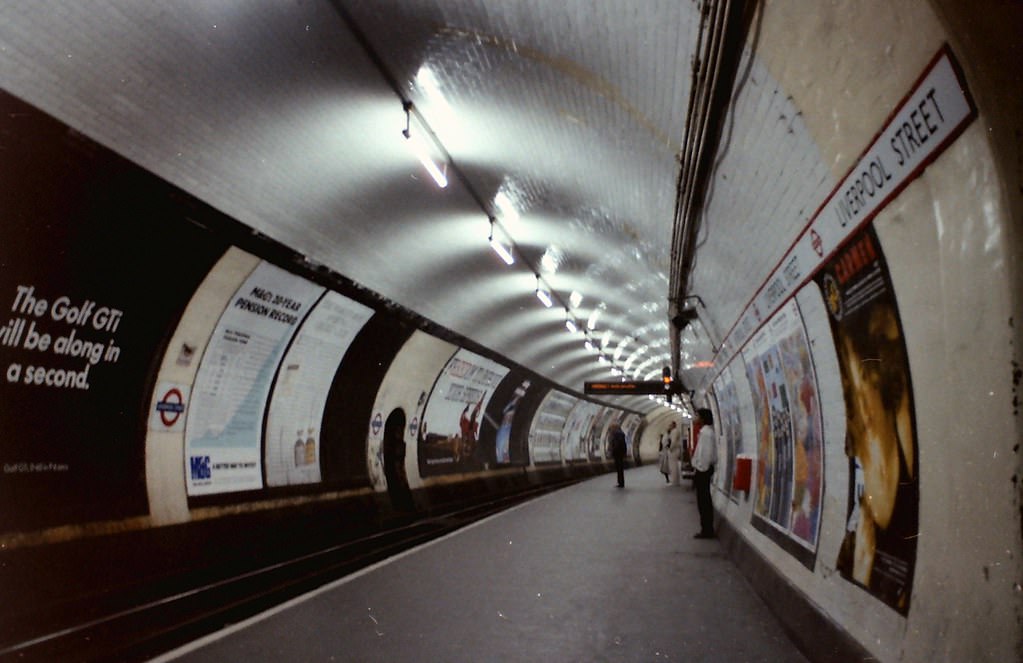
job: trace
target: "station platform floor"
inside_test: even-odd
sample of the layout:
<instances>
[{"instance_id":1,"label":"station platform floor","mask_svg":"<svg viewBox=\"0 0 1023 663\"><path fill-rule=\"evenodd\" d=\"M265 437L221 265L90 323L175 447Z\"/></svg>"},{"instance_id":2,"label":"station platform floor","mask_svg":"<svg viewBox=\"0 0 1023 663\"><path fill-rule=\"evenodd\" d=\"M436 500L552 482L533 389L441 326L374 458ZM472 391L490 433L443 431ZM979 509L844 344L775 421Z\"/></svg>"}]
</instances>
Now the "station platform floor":
<instances>
[{"instance_id":1,"label":"station platform floor","mask_svg":"<svg viewBox=\"0 0 1023 663\"><path fill-rule=\"evenodd\" d=\"M408 661L481 662L600 661L771 662L806 662L775 618L715 541L692 538L699 527L694 493L687 480L674 487L651 465L626 471L626 488L616 488L614 474L599 476L520 505L377 564L159 657L156 661Z\"/></svg>"}]
</instances>

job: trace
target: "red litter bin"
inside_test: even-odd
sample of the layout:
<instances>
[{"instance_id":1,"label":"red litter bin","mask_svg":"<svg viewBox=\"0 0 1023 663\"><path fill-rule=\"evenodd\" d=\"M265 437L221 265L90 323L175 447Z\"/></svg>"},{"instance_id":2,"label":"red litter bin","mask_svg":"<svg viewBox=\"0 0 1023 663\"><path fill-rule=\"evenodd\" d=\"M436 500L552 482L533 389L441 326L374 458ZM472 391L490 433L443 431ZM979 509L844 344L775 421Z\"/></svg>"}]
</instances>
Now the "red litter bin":
<instances>
[{"instance_id":1,"label":"red litter bin","mask_svg":"<svg viewBox=\"0 0 1023 663\"><path fill-rule=\"evenodd\" d=\"M732 491L749 491L751 485L752 463L752 456L745 454L738 454L735 460L735 469L733 475L733 480Z\"/></svg>"}]
</instances>

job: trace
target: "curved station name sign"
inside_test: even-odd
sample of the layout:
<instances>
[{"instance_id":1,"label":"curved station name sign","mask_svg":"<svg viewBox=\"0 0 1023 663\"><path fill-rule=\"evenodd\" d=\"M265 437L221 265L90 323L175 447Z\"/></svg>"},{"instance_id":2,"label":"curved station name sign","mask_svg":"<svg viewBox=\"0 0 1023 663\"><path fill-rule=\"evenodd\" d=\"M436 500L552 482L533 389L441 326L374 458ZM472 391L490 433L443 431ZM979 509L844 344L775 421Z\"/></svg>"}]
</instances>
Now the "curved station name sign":
<instances>
[{"instance_id":1,"label":"curved station name sign","mask_svg":"<svg viewBox=\"0 0 1023 663\"><path fill-rule=\"evenodd\" d=\"M857 232L914 179L959 135L976 115L976 109L968 94L949 49L944 46L857 163L824 202L798 239L748 305L727 335L714 364L722 368L745 345L755 332Z\"/></svg>"}]
</instances>

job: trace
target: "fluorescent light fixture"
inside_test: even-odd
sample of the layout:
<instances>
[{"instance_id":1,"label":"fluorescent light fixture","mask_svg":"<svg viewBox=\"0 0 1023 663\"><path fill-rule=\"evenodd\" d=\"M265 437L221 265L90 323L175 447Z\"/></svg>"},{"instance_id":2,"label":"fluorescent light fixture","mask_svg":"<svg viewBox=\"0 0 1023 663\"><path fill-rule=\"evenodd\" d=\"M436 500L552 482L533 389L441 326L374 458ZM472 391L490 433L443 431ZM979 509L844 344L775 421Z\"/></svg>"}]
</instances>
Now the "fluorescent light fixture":
<instances>
[{"instance_id":1,"label":"fluorescent light fixture","mask_svg":"<svg viewBox=\"0 0 1023 663\"><path fill-rule=\"evenodd\" d=\"M406 140L406 144L418 159L440 188L446 188L448 181L445 172L435 163L426 144L421 140L418 134L413 135L410 129L412 104L411 102L405 102L403 106L406 114L406 126L402 133ZM446 172L446 163L444 169Z\"/></svg>"},{"instance_id":2,"label":"fluorescent light fixture","mask_svg":"<svg viewBox=\"0 0 1023 663\"><path fill-rule=\"evenodd\" d=\"M602 309L598 307L593 310L588 319L587 324L587 329L593 330L596 328L597 322L602 313Z\"/></svg>"},{"instance_id":3,"label":"fluorescent light fixture","mask_svg":"<svg viewBox=\"0 0 1023 663\"><path fill-rule=\"evenodd\" d=\"M430 94L439 94L440 90L440 86L433 71L429 66L425 64L421 66L416 75L416 80L417 84Z\"/></svg>"},{"instance_id":4,"label":"fluorescent light fixture","mask_svg":"<svg viewBox=\"0 0 1023 663\"><path fill-rule=\"evenodd\" d=\"M500 191L495 195L494 203L500 212L504 220L511 224L514 224L519 221L520 217L519 213L509 196L505 191Z\"/></svg>"},{"instance_id":5,"label":"fluorescent light fixture","mask_svg":"<svg viewBox=\"0 0 1023 663\"><path fill-rule=\"evenodd\" d=\"M577 291L573 290L569 297L570 305L574 308L579 308L583 300L583 295Z\"/></svg>"},{"instance_id":6,"label":"fluorescent light fixture","mask_svg":"<svg viewBox=\"0 0 1023 663\"><path fill-rule=\"evenodd\" d=\"M538 299L543 303L545 307L550 308L553 303L550 293L548 290L541 286L539 276L537 276L537 285L535 293Z\"/></svg>"},{"instance_id":7,"label":"fluorescent light fixture","mask_svg":"<svg viewBox=\"0 0 1023 663\"><path fill-rule=\"evenodd\" d=\"M509 248L495 238L494 229L494 219L490 218L491 229L489 239L490 245L497 255L508 265L512 265L514 262L514 258Z\"/></svg>"},{"instance_id":8,"label":"fluorescent light fixture","mask_svg":"<svg viewBox=\"0 0 1023 663\"><path fill-rule=\"evenodd\" d=\"M507 265L512 265L514 262L514 258L507 248L491 236L490 242L493 249L502 259Z\"/></svg>"},{"instance_id":9,"label":"fluorescent light fixture","mask_svg":"<svg viewBox=\"0 0 1023 663\"><path fill-rule=\"evenodd\" d=\"M592 342L588 339L587 339L584 344L586 349L591 352L594 353L596 352L596 348L593 346Z\"/></svg>"},{"instance_id":10,"label":"fluorescent light fixture","mask_svg":"<svg viewBox=\"0 0 1023 663\"><path fill-rule=\"evenodd\" d=\"M407 143L415 156L419 159L421 163L440 188L444 188L449 184L446 176L437 165L430 156L424 144L416 137L412 136L410 132L406 129L404 133Z\"/></svg>"},{"instance_id":11,"label":"fluorescent light fixture","mask_svg":"<svg viewBox=\"0 0 1023 663\"><path fill-rule=\"evenodd\" d=\"M546 249L544 254L541 259L541 266L543 272L550 273L556 273L564 260L564 252L555 246L551 245Z\"/></svg>"},{"instance_id":12,"label":"fluorescent light fixture","mask_svg":"<svg viewBox=\"0 0 1023 663\"><path fill-rule=\"evenodd\" d=\"M565 323L566 327L570 333L575 333L578 331L578 327L573 319L569 317Z\"/></svg>"}]
</instances>

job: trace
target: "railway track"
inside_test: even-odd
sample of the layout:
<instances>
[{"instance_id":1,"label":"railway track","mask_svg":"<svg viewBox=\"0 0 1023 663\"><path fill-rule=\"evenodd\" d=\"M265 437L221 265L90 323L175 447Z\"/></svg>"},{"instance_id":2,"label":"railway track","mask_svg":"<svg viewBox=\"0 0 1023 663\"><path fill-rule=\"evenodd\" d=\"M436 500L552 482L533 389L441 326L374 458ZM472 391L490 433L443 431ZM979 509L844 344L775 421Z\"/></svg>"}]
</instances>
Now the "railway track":
<instances>
[{"instance_id":1,"label":"railway track","mask_svg":"<svg viewBox=\"0 0 1023 663\"><path fill-rule=\"evenodd\" d=\"M454 510L431 513L402 526L385 529L371 535L323 548L286 560L186 588L125 608L110 610L101 606L118 604L108 598L93 605L80 605L75 618L60 625L51 625L42 632L0 644L0 661L143 661L244 619L399 553L454 531L488 516L579 481L569 479Z\"/></svg>"}]
</instances>

